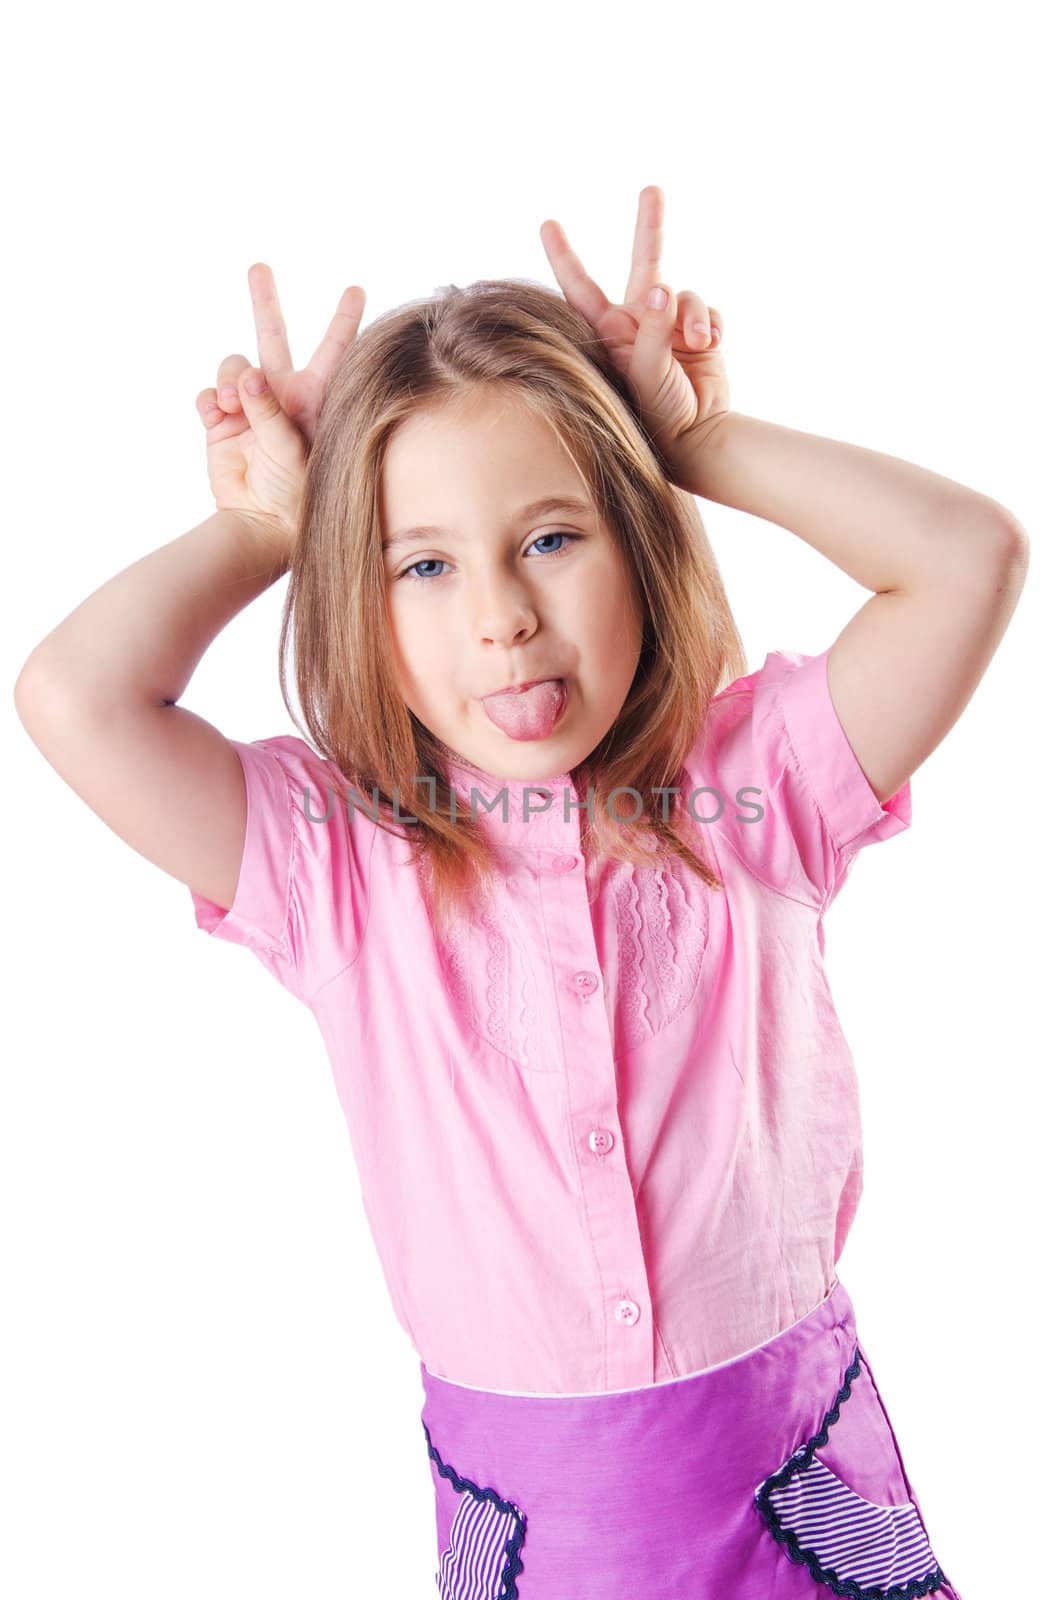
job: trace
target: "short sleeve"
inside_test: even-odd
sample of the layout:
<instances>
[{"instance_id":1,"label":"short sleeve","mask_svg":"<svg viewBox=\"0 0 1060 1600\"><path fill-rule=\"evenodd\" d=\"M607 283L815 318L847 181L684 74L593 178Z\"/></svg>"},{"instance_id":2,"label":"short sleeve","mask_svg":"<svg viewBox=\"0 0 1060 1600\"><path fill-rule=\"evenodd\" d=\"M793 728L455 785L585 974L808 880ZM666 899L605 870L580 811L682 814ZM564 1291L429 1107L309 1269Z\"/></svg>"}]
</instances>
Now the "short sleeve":
<instances>
[{"instance_id":1,"label":"short sleeve","mask_svg":"<svg viewBox=\"0 0 1060 1600\"><path fill-rule=\"evenodd\" d=\"M227 910L190 889L196 925L211 936L248 947L285 988L308 1004L321 986L357 957L363 942L369 909L369 864L377 828L365 812L347 804L348 787L337 767L321 758L301 738L286 735L245 743L232 740L242 765L247 797L247 818L243 852L233 905Z\"/></svg>"},{"instance_id":2,"label":"short sleeve","mask_svg":"<svg viewBox=\"0 0 1060 1600\"><path fill-rule=\"evenodd\" d=\"M841 888L858 853L866 846L907 830L912 820L910 780L882 805L863 772L839 720L827 681L828 650L814 656L792 651L771 651L760 669L731 684L710 702L701 747L701 767L718 796L697 802L699 810L725 808L711 829L720 833L752 873L772 889L824 911Z\"/></svg>"}]
</instances>

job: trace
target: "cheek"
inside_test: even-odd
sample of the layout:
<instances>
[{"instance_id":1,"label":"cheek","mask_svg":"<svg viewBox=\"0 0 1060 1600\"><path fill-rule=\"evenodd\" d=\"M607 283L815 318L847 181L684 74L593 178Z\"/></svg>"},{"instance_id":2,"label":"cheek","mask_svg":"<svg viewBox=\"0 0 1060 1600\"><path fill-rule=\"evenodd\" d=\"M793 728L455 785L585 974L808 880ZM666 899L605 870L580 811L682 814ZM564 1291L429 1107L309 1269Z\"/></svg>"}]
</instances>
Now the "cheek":
<instances>
[{"instance_id":1,"label":"cheek","mask_svg":"<svg viewBox=\"0 0 1060 1600\"><path fill-rule=\"evenodd\" d=\"M443 631L436 625L424 625L422 618L401 615L401 608L397 608L390 628L395 645L395 657L406 685L414 688L420 698L428 700L444 686L451 675L454 652Z\"/></svg>"},{"instance_id":2,"label":"cheek","mask_svg":"<svg viewBox=\"0 0 1060 1600\"><path fill-rule=\"evenodd\" d=\"M591 657L600 678L612 683L621 678L627 689L640 656L642 633L636 612L623 596L616 596L612 605L598 604L587 614L587 622L579 626L579 633L587 655Z\"/></svg>"},{"instance_id":3,"label":"cheek","mask_svg":"<svg viewBox=\"0 0 1060 1600\"><path fill-rule=\"evenodd\" d=\"M425 666L423 660L423 630L417 630L403 612L404 608L400 604L396 605L391 601L388 605L389 631L393 649L393 657L398 676L407 699L417 681L425 677Z\"/></svg>"},{"instance_id":4,"label":"cheek","mask_svg":"<svg viewBox=\"0 0 1060 1600\"><path fill-rule=\"evenodd\" d=\"M643 610L636 587L622 575L614 579L608 598L609 602L605 609L607 621L606 630L613 652L621 652L624 657L632 653L635 659L639 654L643 628Z\"/></svg>"}]
</instances>

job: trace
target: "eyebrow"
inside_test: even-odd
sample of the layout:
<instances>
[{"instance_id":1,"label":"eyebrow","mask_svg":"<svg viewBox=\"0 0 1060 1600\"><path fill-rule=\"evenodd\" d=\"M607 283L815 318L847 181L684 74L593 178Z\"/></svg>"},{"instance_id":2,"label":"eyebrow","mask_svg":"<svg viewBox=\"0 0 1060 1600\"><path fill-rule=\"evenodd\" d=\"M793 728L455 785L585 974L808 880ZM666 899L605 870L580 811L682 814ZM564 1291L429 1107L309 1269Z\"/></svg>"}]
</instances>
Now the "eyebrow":
<instances>
[{"instance_id":1,"label":"eyebrow","mask_svg":"<svg viewBox=\"0 0 1060 1600\"><path fill-rule=\"evenodd\" d=\"M580 515L593 515L593 508L583 500L566 496L551 496L534 501L512 513L508 521L509 526L528 519L561 511L571 512ZM452 531L433 525L422 525L407 529L384 538L383 543L384 552L400 548L415 542L424 536L448 534Z\"/></svg>"}]
</instances>

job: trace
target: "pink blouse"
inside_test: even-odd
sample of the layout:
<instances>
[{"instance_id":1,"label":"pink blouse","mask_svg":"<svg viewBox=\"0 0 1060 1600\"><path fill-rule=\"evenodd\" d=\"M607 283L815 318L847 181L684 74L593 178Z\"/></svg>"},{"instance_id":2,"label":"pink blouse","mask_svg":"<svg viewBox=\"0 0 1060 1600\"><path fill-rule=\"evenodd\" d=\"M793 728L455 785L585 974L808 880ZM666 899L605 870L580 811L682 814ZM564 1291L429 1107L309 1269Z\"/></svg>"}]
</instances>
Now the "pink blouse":
<instances>
[{"instance_id":1,"label":"pink blouse","mask_svg":"<svg viewBox=\"0 0 1060 1600\"><path fill-rule=\"evenodd\" d=\"M448 776L499 840L504 868L481 909L435 939L408 842L378 826L337 769L292 734L235 744L245 772L249 813L238 887L229 912L193 892L197 927L249 949L318 1020L347 1122L367 1217L397 1317L428 1370L457 1382L506 1392L583 1394L631 1388L692 1374L762 1344L804 1316L827 1295L862 1192L858 1082L825 975L822 919L861 848L910 826L909 782L881 807L854 755L830 698L824 654L778 651L715 697L685 768L682 794L722 888L715 891L663 853L656 868L586 861L570 775L524 785L454 762Z\"/></svg>"}]
</instances>

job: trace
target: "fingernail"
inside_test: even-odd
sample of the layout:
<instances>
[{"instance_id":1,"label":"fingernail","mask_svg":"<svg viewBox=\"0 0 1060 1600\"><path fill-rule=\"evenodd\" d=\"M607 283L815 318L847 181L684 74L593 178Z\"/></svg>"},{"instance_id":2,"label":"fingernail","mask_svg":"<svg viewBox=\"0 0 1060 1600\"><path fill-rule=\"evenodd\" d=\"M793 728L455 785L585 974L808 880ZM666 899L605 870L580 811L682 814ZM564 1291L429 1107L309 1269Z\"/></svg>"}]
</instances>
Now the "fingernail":
<instances>
[{"instance_id":1,"label":"fingernail","mask_svg":"<svg viewBox=\"0 0 1060 1600\"><path fill-rule=\"evenodd\" d=\"M266 385L266 380L263 373L254 373L247 378L246 383L246 388L251 394L258 395L264 392Z\"/></svg>"},{"instance_id":2,"label":"fingernail","mask_svg":"<svg viewBox=\"0 0 1060 1600\"><path fill-rule=\"evenodd\" d=\"M668 290L662 286L656 286L650 292L648 298L648 304L653 309L660 310L665 308L668 302Z\"/></svg>"},{"instance_id":3,"label":"fingernail","mask_svg":"<svg viewBox=\"0 0 1060 1600\"><path fill-rule=\"evenodd\" d=\"M711 330L709 325L701 321L698 321L693 324L693 331L705 339L709 342L711 338Z\"/></svg>"},{"instance_id":4,"label":"fingernail","mask_svg":"<svg viewBox=\"0 0 1060 1600\"><path fill-rule=\"evenodd\" d=\"M237 401L238 397L236 388L231 384L226 384L222 386L220 393L220 398L225 401L231 403Z\"/></svg>"}]
</instances>

